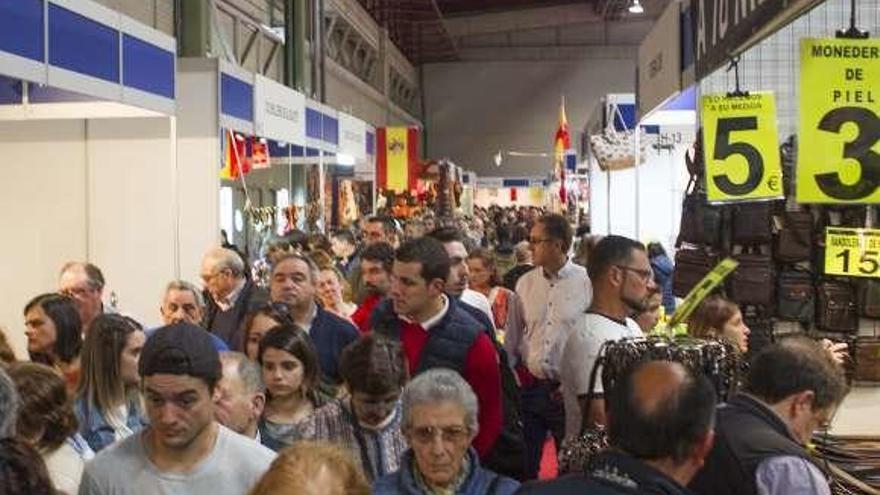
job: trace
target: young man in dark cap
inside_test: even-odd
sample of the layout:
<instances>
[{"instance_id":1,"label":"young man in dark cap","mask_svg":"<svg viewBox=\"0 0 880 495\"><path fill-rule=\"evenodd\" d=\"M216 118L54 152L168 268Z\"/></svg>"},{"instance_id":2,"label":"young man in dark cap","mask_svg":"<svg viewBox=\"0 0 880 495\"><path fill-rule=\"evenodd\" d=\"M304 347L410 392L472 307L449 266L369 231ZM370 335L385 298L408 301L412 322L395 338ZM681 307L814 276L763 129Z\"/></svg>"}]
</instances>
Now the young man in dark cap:
<instances>
[{"instance_id":1,"label":"young man in dark cap","mask_svg":"<svg viewBox=\"0 0 880 495\"><path fill-rule=\"evenodd\" d=\"M102 451L84 470L79 495L105 494L132 495L163 493L168 494L245 495L268 468L274 457L272 451L222 426L214 419L216 387L222 372L221 361L208 333L195 325L182 322L159 328L143 348L139 364L146 411L150 424L146 429Z\"/></svg>"}]
</instances>

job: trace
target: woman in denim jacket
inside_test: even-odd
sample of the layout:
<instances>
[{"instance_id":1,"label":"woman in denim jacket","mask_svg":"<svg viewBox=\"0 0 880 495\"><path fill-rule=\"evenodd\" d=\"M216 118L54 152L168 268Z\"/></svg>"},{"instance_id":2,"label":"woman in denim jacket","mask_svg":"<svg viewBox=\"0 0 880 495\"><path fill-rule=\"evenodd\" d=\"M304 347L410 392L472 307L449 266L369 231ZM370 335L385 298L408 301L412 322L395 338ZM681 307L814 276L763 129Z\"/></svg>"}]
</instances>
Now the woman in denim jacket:
<instances>
[{"instance_id":1,"label":"woman in denim jacket","mask_svg":"<svg viewBox=\"0 0 880 495\"><path fill-rule=\"evenodd\" d=\"M79 432L95 452L142 429L145 424L141 399L138 388L139 383L138 364L140 353L145 341L145 335L140 324L130 318L115 314L105 314L97 317L91 325L82 350L82 372L76 395L75 410L80 426Z\"/></svg>"}]
</instances>

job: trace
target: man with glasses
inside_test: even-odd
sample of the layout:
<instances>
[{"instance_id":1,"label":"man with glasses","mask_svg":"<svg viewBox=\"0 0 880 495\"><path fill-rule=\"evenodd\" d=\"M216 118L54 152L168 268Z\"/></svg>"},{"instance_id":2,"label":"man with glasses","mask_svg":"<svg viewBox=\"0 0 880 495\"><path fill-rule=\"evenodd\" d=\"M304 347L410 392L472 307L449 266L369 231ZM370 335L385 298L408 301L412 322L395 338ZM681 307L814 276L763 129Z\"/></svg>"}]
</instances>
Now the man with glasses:
<instances>
[{"instance_id":1,"label":"man with glasses","mask_svg":"<svg viewBox=\"0 0 880 495\"><path fill-rule=\"evenodd\" d=\"M241 350L242 345L240 331L243 320L248 311L269 298L265 291L255 286L245 275L245 266L240 256L233 250L222 248L213 248L204 255L201 266L201 276L204 286L206 305L204 328L221 339L233 350Z\"/></svg>"},{"instance_id":2,"label":"man with glasses","mask_svg":"<svg viewBox=\"0 0 880 495\"><path fill-rule=\"evenodd\" d=\"M526 446L525 475L528 480L537 477L543 447L548 431L552 434L559 446L563 437L565 418L560 387L560 363L565 340L582 322L583 314L592 300L592 286L584 268L573 263L568 256L573 236L572 228L564 216L557 214L547 214L537 220L531 230L529 240L533 256L533 263L538 267L522 276L516 286L516 292L523 303L525 329L522 333L506 332L504 345L521 383L524 436Z\"/></svg>"},{"instance_id":3,"label":"man with glasses","mask_svg":"<svg viewBox=\"0 0 880 495\"><path fill-rule=\"evenodd\" d=\"M586 314L581 316L581 323L567 339L562 354L561 377L565 408L566 438L576 437L584 426L599 424L605 425L605 405L602 396L602 387L598 380L594 390L589 389L590 376L602 345L607 341L643 335L640 328L629 316L644 310L649 306L650 296L656 288L645 248L642 244L626 237L611 235L599 241L590 255L589 273L594 289L592 304Z\"/></svg>"},{"instance_id":4,"label":"man with glasses","mask_svg":"<svg viewBox=\"0 0 880 495\"><path fill-rule=\"evenodd\" d=\"M843 371L834 361L832 354L821 344L804 337L792 337L766 347L751 362L748 379L742 391L727 403L718 407L715 444L702 469L690 485L694 492L701 495L760 495L829 495L831 491L821 465L810 455L805 446L809 443L815 430L827 427L837 408L848 392Z\"/></svg>"},{"instance_id":5,"label":"man with glasses","mask_svg":"<svg viewBox=\"0 0 880 495\"><path fill-rule=\"evenodd\" d=\"M64 264L61 270L59 280L59 292L72 298L76 305L82 324L83 331L86 332L93 319L103 313L105 309L102 300L105 279L100 269L95 264L80 262L69 262Z\"/></svg>"}]
</instances>

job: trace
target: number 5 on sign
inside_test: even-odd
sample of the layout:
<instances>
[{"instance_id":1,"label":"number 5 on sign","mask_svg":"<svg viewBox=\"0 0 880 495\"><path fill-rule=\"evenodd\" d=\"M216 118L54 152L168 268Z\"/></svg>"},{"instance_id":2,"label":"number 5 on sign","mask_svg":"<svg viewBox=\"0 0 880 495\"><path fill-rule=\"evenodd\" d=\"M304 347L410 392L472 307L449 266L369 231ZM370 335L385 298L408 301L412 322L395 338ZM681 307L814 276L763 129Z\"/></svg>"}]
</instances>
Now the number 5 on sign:
<instances>
[{"instance_id":1,"label":"number 5 on sign","mask_svg":"<svg viewBox=\"0 0 880 495\"><path fill-rule=\"evenodd\" d=\"M707 197L710 202L732 202L782 198L783 194L782 177L778 147L778 136L774 95L769 92L758 92L743 96L730 97L719 94L709 94L702 97L701 107L704 159L706 166Z\"/></svg>"},{"instance_id":2,"label":"number 5 on sign","mask_svg":"<svg viewBox=\"0 0 880 495\"><path fill-rule=\"evenodd\" d=\"M804 203L880 203L880 39L801 39L801 64L797 177L797 201Z\"/></svg>"},{"instance_id":3,"label":"number 5 on sign","mask_svg":"<svg viewBox=\"0 0 880 495\"><path fill-rule=\"evenodd\" d=\"M835 275L880 278L880 230L868 229L826 228L825 275Z\"/></svg>"}]
</instances>

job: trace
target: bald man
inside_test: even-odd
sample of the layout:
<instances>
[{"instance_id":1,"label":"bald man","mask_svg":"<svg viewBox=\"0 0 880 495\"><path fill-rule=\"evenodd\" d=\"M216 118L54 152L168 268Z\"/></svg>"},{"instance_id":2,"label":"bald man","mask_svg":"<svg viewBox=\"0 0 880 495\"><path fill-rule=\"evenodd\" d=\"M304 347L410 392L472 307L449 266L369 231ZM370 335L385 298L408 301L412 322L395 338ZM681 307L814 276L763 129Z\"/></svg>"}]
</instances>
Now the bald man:
<instances>
[{"instance_id":1,"label":"bald man","mask_svg":"<svg viewBox=\"0 0 880 495\"><path fill-rule=\"evenodd\" d=\"M230 349L240 351L244 347L241 341L240 328L245 316L249 310L268 300L268 294L263 290L255 286L245 275L247 269L238 253L232 250L223 248L213 248L204 255L201 266L201 277L204 287L206 304L203 327L224 341Z\"/></svg>"},{"instance_id":2,"label":"bald man","mask_svg":"<svg viewBox=\"0 0 880 495\"><path fill-rule=\"evenodd\" d=\"M713 426L716 397L711 384L702 376L695 376L680 364L664 361L646 361L632 368L621 378L617 388L608 394L608 436L612 448L596 456L586 473L562 478L546 483L535 483L525 486L517 493L543 495L586 493L593 495L649 493L672 495L687 495L691 493L686 487L700 469L712 447L714 438Z\"/></svg>"}]
</instances>

